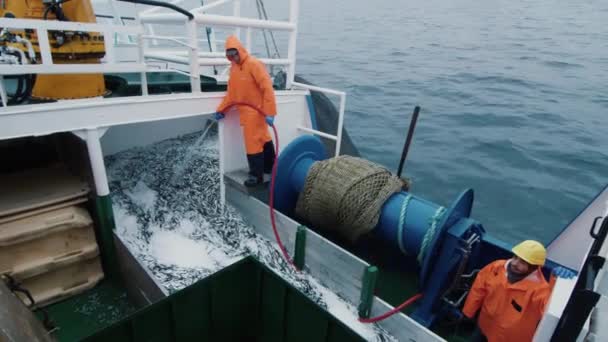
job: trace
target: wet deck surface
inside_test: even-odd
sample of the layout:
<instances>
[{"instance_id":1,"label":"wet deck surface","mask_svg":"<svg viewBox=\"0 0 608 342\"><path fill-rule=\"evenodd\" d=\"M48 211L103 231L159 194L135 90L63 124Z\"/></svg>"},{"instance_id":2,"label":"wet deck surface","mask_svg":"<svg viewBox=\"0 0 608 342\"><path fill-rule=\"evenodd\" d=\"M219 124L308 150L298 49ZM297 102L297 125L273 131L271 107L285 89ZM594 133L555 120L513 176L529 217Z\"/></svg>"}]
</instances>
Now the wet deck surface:
<instances>
[{"instance_id":1,"label":"wet deck surface","mask_svg":"<svg viewBox=\"0 0 608 342\"><path fill-rule=\"evenodd\" d=\"M49 315L52 322L57 328L51 335L59 342L68 341L78 341L109 325L115 323L137 309L129 302L126 292L122 287L118 286L107 280L105 280L94 288L74 297L68 299L45 308ZM37 316L42 319L42 314L38 310Z\"/></svg>"},{"instance_id":2,"label":"wet deck surface","mask_svg":"<svg viewBox=\"0 0 608 342\"><path fill-rule=\"evenodd\" d=\"M231 185L242 192L254 197L263 202L268 203L269 197L269 183L267 174L265 177L265 183L261 185L254 187L246 187L244 184L245 180L249 177L247 169L243 169L227 173L224 178L226 183Z\"/></svg>"}]
</instances>

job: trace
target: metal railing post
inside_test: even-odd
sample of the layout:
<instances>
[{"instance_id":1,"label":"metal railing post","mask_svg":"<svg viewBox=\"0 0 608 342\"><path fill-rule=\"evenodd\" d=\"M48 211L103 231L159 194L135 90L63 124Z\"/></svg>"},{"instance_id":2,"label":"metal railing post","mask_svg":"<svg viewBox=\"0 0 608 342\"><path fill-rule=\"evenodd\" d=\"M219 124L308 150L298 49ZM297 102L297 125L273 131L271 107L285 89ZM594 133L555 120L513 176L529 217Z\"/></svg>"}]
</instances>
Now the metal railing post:
<instances>
[{"instance_id":1,"label":"metal railing post","mask_svg":"<svg viewBox=\"0 0 608 342\"><path fill-rule=\"evenodd\" d=\"M345 107L346 95L347 94L344 93L340 94L340 100L339 115L337 131L336 136L337 137L336 142L336 147L335 156L336 156L340 155L340 151L342 139L343 127L344 116L345 112Z\"/></svg>"},{"instance_id":2,"label":"metal railing post","mask_svg":"<svg viewBox=\"0 0 608 342\"><path fill-rule=\"evenodd\" d=\"M137 35L138 45L138 62L143 65L145 66L144 40L143 35L141 33ZM141 90L142 96L147 96L148 94L148 86L146 70L145 70L140 73L140 78Z\"/></svg>"},{"instance_id":3,"label":"metal railing post","mask_svg":"<svg viewBox=\"0 0 608 342\"><path fill-rule=\"evenodd\" d=\"M291 89L293 83L295 79L295 73L296 51L298 17L299 13L299 0L290 0L289 15L289 22L294 24L294 28L290 35L288 49L288 57L289 63L287 75L286 86L287 89Z\"/></svg>"},{"instance_id":4,"label":"metal railing post","mask_svg":"<svg viewBox=\"0 0 608 342\"><path fill-rule=\"evenodd\" d=\"M241 4L240 0L234 0L233 5L233 16L236 17L240 17L241 15ZM241 30L240 27L236 27L234 35L240 40L241 39L240 34Z\"/></svg>"},{"instance_id":5,"label":"metal railing post","mask_svg":"<svg viewBox=\"0 0 608 342\"><path fill-rule=\"evenodd\" d=\"M103 33L104 38L105 56L106 61L110 64L114 64L115 62L115 52L114 47L115 43L113 37L114 39L114 31L110 30L105 30Z\"/></svg>"},{"instance_id":6,"label":"metal railing post","mask_svg":"<svg viewBox=\"0 0 608 342\"><path fill-rule=\"evenodd\" d=\"M189 51L190 69L191 92L195 92L201 92L200 77L200 67L198 58L198 51L197 28L197 24L195 20L191 20L186 23L188 33L190 49Z\"/></svg>"},{"instance_id":7,"label":"metal railing post","mask_svg":"<svg viewBox=\"0 0 608 342\"><path fill-rule=\"evenodd\" d=\"M38 39L40 52L42 60L42 65L52 65L53 61L52 56L50 50L50 45L48 37L48 31L42 28L37 30Z\"/></svg>"},{"instance_id":8,"label":"metal railing post","mask_svg":"<svg viewBox=\"0 0 608 342\"><path fill-rule=\"evenodd\" d=\"M112 232L115 228L115 221L112 207L109 187L100 140L101 136L98 128L92 128L85 131L85 136L86 144L89 156L89 160L95 185L95 210L99 227L99 240L104 270L111 278L120 277Z\"/></svg>"},{"instance_id":9,"label":"metal railing post","mask_svg":"<svg viewBox=\"0 0 608 342\"><path fill-rule=\"evenodd\" d=\"M4 85L4 79L2 75L0 75L0 99L3 106L3 107L7 107L7 94Z\"/></svg>"},{"instance_id":10,"label":"metal railing post","mask_svg":"<svg viewBox=\"0 0 608 342\"><path fill-rule=\"evenodd\" d=\"M246 49L250 52L251 52L252 44L252 30L249 26L246 30L246 41L245 39L246 45Z\"/></svg>"}]
</instances>

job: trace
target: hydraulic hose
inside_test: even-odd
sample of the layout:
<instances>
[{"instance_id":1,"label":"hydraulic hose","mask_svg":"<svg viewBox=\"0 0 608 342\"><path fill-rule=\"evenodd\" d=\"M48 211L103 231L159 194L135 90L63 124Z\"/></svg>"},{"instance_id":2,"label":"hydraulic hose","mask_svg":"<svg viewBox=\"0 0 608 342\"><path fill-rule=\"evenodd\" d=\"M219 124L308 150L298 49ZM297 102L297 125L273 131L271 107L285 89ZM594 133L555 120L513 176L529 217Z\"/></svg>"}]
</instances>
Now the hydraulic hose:
<instances>
[{"instance_id":1,"label":"hydraulic hose","mask_svg":"<svg viewBox=\"0 0 608 342\"><path fill-rule=\"evenodd\" d=\"M415 302L422 297L422 293L419 293L415 295L406 300L405 302L383 314L375 317L369 318L359 318L359 321L363 323L374 323L385 319L399 312L403 309L407 307Z\"/></svg>"},{"instance_id":2,"label":"hydraulic hose","mask_svg":"<svg viewBox=\"0 0 608 342\"><path fill-rule=\"evenodd\" d=\"M277 171L277 166L279 151L280 151L278 133L276 127L272 124L272 128L276 144L275 151L275 157L273 165L269 194L269 206L271 223L275 239L285 260L297 270L298 270L288 252L282 242L276 226L276 222L274 208L274 190ZM233 102L221 109L221 112L224 112L228 109L234 106L246 106L256 110L260 115L266 116L262 110L255 106L244 102Z\"/></svg>"},{"instance_id":3,"label":"hydraulic hose","mask_svg":"<svg viewBox=\"0 0 608 342\"><path fill-rule=\"evenodd\" d=\"M194 15L190 12L182 8L175 5L175 4L163 2L162 1L146 0L119 0L117 1L128 2L138 4L154 6L160 7L164 7L175 11L180 13L188 17L188 20L192 20L194 19Z\"/></svg>"}]
</instances>

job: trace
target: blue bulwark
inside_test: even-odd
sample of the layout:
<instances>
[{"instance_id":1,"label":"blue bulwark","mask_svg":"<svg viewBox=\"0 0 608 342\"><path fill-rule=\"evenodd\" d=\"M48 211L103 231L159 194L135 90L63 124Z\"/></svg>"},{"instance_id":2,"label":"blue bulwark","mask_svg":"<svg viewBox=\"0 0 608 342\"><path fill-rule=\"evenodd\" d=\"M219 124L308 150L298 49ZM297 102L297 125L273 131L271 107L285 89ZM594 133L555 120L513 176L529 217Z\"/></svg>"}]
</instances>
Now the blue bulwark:
<instances>
[{"instance_id":1,"label":"blue bulwark","mask_svg":"<svg viewBox=\"0 0 608 342\"><path fill-rule=\"evenodd\" d=\"M306 95L306 100L307 102L310 115L312 127L314 130L318 130L318 128L316 120L316 112L312 97L310 94L308 95Z\"/></svg>"}]
</instances>

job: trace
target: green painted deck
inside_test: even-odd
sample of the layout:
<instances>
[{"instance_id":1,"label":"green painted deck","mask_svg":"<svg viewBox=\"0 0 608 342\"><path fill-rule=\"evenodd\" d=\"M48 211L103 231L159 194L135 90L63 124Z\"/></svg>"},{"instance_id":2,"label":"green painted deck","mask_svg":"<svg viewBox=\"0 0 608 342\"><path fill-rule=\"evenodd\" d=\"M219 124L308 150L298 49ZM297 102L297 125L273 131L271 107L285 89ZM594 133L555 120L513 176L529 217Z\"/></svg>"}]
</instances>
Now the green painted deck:
<instances>
[{"instance_id":1,"label":"green painted deck","mask_svg":"<svg viewBox=\"0 0 608 342\"><path fill-rule=\"evenodd\" d=\"M128 300L127 295L123 288L116 285L109 281L105 280L94 288L81 294L45 308L49 315L53 323L57 328L51 335L60 342L65 341L78 341L116 322L135 311L135 307ZM42 318L41 313L37 311L37 317Z\"/></svg>"}]
</instances>

